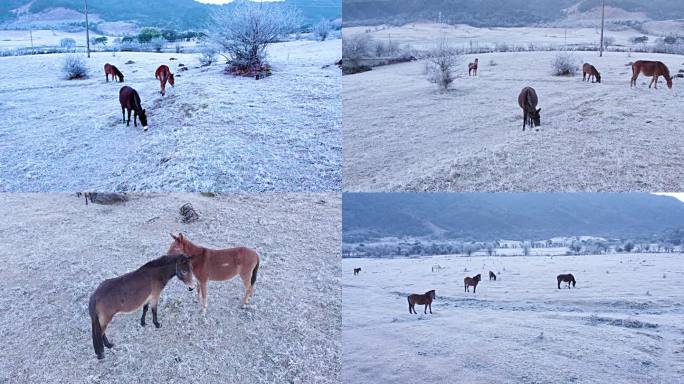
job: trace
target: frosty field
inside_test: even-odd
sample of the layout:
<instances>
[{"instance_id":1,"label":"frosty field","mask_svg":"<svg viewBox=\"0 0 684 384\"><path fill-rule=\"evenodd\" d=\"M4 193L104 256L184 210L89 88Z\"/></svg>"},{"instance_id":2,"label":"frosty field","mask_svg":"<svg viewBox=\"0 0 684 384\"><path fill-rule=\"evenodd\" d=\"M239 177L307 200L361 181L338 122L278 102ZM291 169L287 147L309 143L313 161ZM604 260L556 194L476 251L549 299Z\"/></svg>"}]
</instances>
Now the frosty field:
<instances>
[{"instance_id":1,"label":"frosty field","mask_svg":"<svg viewBox=\"0 0 684 384\"><path fill-rule=\"evenodd\" d=\"M342 377L345 383L375 383L420 382L443 383L463 382L472 383L680 383L684 371L684 254L613 254L584 256L474 257L439 256L410 259L342 259L343 286ZM407 294L422 293L436 288L436 298L432 306L433 314L423 315L423 306L415 305L419 315L408 314ZM577 280L576 288L557 290L555 275L572 272ZM475 293L464 293L463 277L478 274L484 276ZM488 281L487 274L490 269L499 275L498 281ZM352 268L362 267L359 276L353 276ZM438 272L430 272L433 265L444 267Z\"/></svg>"},{"instance_id":2,"label":"frosty field","mask_svg":"<svg viewBox=\"0 0 684 384\"><path fill-rule=\"evenodd\" d=\"M0 229L5 245L0 253L0 278L4 286L0 293L0 330L3 346L0 350L0 383L60 383L129 382L152 383L338 383L340 379L341 290L340 285L340 197L334 194L263 194L208 197L197 194L137 195L124 205L85 205L83 199L71 194L0 194L0 202L6 210ZM159 313L161 328L156 329L149 320L146 328L139 325L141 311L116 315L106 332L115 347L106 351L104 360L97 360L93 350L87 299L101 281L136 269L146 262L165 253L171 243L169 233L179 231L206 247L222 248L243 245L256 249L262 257L253 298L247 308L240 307L244 288L240 279L208 283L208 312L203 316L195 292L188 292L184 284L174 277L160 296ZM189 201L200 214L200 220L191 224L181 224L178 208Z\"/></svg>"},{"instance_id":3,"label":"frosty field","mask_svg":"<svg viewBox=\"0 0 684 384\"><path fill-rule=\"evenodd\" d=\"M426 80L425 63L420 61L375 68L371 71L343 77L344 133L344 189L354 191L677 191L683 189L684 138L679 129L684 113L680 106L684 100L684 80L675 79L672 91L661 83L658 90L648 89L649 80L641 75L636 88L630 89L631 68L626 64L641 59L662 60L674 74L684 67L684 56L656 54L606 53L602 59L594 52L576 52L579 62L590 62L598 68L603 78L601 84L583 83L581 77L556 77L551 75L554 52L521 52L517 53L496 53L465 56L452 90L441 94L435 85ZM542 124L539 131L522 131L522 111L517 103L517 95L524 86L534 86L539 97ZM467 63L479 57L478 78L467 77Z\"/></svg>"},{"instance_id":4,"label":"frosty field","mask_svg":"<svg viewBox=\"0 0 684 384\"><path fill-rule=\"evenodd\" d=\"M0 191L169 191L335 191L341 188L341 134L340 70L334 64L340 57L340 39L323 42L301 41L275 44L268 49L274 75L260 80L224 75L222 61L200 69L197 54L151 53L94 53L87 63L92 77L86 80L63 80L61 73L63 54L0 58L0 108L5 114L0 136ZM138 90L149 121L149 131L123 124L117 93L122 85L129 85ZM162 98L154 72L160 64L167 64L177 76L175 89L167 86L167 94ZM106 83L102 65L108 62L115 65L125 74L125 83ZM179 62L188 67L189 71L179 72Z\"/></svg>"}]
</instances>

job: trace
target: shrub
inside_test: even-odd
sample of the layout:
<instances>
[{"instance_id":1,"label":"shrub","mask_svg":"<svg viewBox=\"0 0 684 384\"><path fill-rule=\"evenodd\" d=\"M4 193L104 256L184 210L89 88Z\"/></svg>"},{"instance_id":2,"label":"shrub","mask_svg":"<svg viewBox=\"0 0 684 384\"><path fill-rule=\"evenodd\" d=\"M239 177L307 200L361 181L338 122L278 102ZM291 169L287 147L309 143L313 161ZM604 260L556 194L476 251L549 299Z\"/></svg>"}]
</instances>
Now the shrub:
<instances>
[{"instance_id":1,"label":"shrub","mask_svg":"<svg viewBox=\"0 0 684 384\"><path fill-rule=\"evenodd\" d=\"M363 33L343 37L342 47L343 67L343 71L346 73L356 73L361 66L361 60L369 55L371 44L371 40L370 35Z\"/></svg>"},{"instance_id":2,"label":"shrub","mask_svg":"<svg viewBox=\"0 0 684 384\"><path fill-rule=\"evenodd\" d=\"M324 41L329 36L332 26L330 22L326 19L321 19L313 28L313 33L317 40Z\"/></svg>"},{"instance_id":3,"label":"shrub","mask_svg":"<svg viewBox=\"0 0 684 384\"><path fill-rule=\"evenodd\" d=\"M61 47L68 51L72 49L76 46L76 41L72 38L62 38L60 41L60 47Z\"/></svg>"},{"instance_id":4,"label":"shrub","mask_svg":"<svg viewBox=\"0 0 684 384\"><path fill-rule=\"evenodd\" d=\"M447 91L452 83L455 79L454 72L456 66L462 61L462 57L457 50L449 45L446 39L442 39L429 53L429 55L427 59L430 64L428 68L428 81L436 83L442 91Z\"/></svg>"},{"instance_id":5,"label":"shrub","mask_svg":"<svg viewBox=\"0 0 684 384\"><path fill-rule=\"evenodd\" d=\"M88 77L88 69L86 63L85 57L83 55L75 54L70 54L65 57L62 70L64 76L67 80L78 79L84 79Z\"/></svg>"},{"instance_id":6,"label":"shrub","mask_svg":"<svg viewBox=\"0 0 684 384\"><path fill-rule=\"evenodd\" d=\"M156 52L161 52L165 45L166 41L162 37L158 37L151 40L150 43L151 48Z\"/></svg>"},{"instance_id":7,"label":"shrub","mask_svg":"<svg viewBox=\"0 0 684 384\"><path fill-rule=\"evenodd\" d=\"M213 45L209 44L203 44L200 48L200 54L199 62L202 67L208 66L215 62L217 53L217 49Z\"/></svg>"},{"instance_id":8,"label":"shrub","mask_svg":"<svg viewBox=\"0 0 684 384\"><path fill-rule=\"evenodd\" d=\"M573 76L577 74L579 70L580 61L578 57L572 53L564 52L558 52L552 64L553 72L554 76Z\"/></svg>"}]
</instances>

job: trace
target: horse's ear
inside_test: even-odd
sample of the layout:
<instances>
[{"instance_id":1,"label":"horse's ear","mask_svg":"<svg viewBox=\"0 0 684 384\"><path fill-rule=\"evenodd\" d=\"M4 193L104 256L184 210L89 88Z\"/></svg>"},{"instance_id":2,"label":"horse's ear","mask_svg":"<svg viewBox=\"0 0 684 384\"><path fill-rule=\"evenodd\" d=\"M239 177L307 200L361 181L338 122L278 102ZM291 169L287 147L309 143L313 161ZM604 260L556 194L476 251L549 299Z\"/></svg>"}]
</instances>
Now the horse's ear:
<instances>
[{"instance_id":1,"label":"horse's ear","mask_svg":"<svg viewBox=\"0 0 684 384\"><path fill-rule=\"evenodd\" d=\"M179 238L172 233L169 233L172 238L176 241L179 241Z\"/></svg>"},{"instance_id":2,"label":"horse's ear","mask_svg":"<svg viewBox=\"0 0 684 384\"><path fill-rule=\"evenodd\" d=\"M541 108L538 108L537 111L538 114L541 110Z\"/></svg>"}]
</instances>

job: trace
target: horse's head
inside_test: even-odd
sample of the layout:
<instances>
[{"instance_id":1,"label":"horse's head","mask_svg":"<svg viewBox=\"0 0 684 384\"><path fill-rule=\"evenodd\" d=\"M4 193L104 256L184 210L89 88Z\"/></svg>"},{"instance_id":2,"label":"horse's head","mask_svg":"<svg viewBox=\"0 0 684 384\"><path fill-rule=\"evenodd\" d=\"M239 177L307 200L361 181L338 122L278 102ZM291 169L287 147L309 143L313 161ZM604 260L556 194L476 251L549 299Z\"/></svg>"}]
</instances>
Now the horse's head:
<instances>
[{"instance_id":1,"label":"horse's head","mask_svg":"<svg viewBox=\"0 0 684 384\"><path fill-rule=\"evenodd\" d=\"M143 108L139 116L140 121L144 129L146 130L148 126L146 115L146 110L144 109Z\"/></svg>"},{"instance_id":2,"label":"horse's head","mask_svg":"<svg viewBox=\"0 0 684 384\"><path fill-rule=\"evenodd\" d=\"M170 236L174 239L171 245L167 251L167 254L171 255L172 254L185 254L185 248L188 240L184 237L182 233L179 233L177 236L171 233Z\"/></svg>"},{"instance_id":3,"label":"horse's head","mask_svg":"<svg viewBox=\"0 0 684 384\"><path fill-rule=\"evenodd\" d=\"M540 114L541 108L539 108L537 109L532 111L531 114L531 119L535 127L541 126L540 125Z\"/></svg>"},{"instance_id":4,"label":"horse's head","mask_svg":"<svg viewBox=\"0 0 684 384\"><path fill-rule=\"evenodd\" d=\"M667 85L669 89L672 89L672 87L673 81L672 83L673 77L667 76L666 74L665 78L666 78Z\"/></svg>"},{"instance_id":5,"label":"horse's head","mask_svg":"<svg viewBox=\"0 0 684 384\"><path fill-rule=\"evenodd\" d=\"M477 281L480 281L481 279L481 274L479 274L475 276L474 277L473 279Z\"/></svg>"},{"instance_id":6,"label":"horse's head","mask_svg":"<svg viewBox=\"0 0 684 384\"><path fill-rule=\"evenodd\" d=\"M176 272L175 274L178 279L185 283L189 291L192 291L194 287L194 282L193 275L192 264L190 260L191 258L181 253L178 257L176 261Z\"/></svg>"},{"instance_id":7,"label":"horse's head","mask_svg":"<svg viewBox=\"0 0 684 384\"><path fill-rule=\"evenodd\" d=\"M119 74L119 80L120 82L124 82L124 76L123 74Z\"/></svg>"},{"instance_id":8,"label":"horse's head","mask_svg":"<svg viewBox=\"0 0 684 384\"><path fill-rule=\"evenodd\" d=\"M601 83L601 76L599 72L597 70L596 75L596 79L597 83Z\"/></svg>"},{"instance_id":9,"label":"horse's head","mask_svg":"<svg viewBox=\"0 0 684 384\"><path fill-rule=\"evenodd\" d=\"M174 74L170 74L168 80L169 84L172 86L174 86L174 82L175 82L174 78Z\"/></svg>"},{"instance_id":10,"label":"horse's head","mask_svg":"<svg viewBox=\"0 0 684 384\"><path fill-rule=\"evenodd\" d=\"M434 290L432 290L427 292L428 295L433 301L436 297L436 291Z\"/></svg>"}]
</instances>

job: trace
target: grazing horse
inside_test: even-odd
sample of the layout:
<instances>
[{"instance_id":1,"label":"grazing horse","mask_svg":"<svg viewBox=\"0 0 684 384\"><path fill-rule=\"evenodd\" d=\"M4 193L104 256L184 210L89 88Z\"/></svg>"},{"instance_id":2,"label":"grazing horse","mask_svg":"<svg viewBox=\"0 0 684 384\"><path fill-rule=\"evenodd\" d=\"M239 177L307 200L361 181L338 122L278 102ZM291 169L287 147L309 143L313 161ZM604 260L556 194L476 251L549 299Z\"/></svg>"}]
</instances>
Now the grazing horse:
<instances>
[{"instance_id":1,"label":"grazing horse","mask_svg":"<svg viewBox=\"0 0 684 384\"><path fill-rule=\"evenodd\" d=\"M206 312L208 301L207 281L218 281L228 280L239 274L245 287L245 293L242 304L246 305L253 294L259 263L259 256L256 251L249 248L243 247L224 249L210 249L195 244L181 234L177 236L172 234L173 242L167 252L168 254L181 253L188 255L191 259L194 274L199 282L198 298L202 303L204 312Z\"/></svg>"},{"instance_id":2,"label":"grazing horse","mask_svg":"<svg viewBox=\"0 0 684 384\"><path fill-rule=\"evenodd\" d=\"M164 96L165 94L165 88L167 81L174 88L174 74L172 73L167 65L160 65L155 72L155 76L160 82L161 91L161 95Z\"/></svg>"},{"instance_id":3,"label":"grazing horse","mask_svg":"<svg viewBox=\"0 0 684 384\"><path fill-rule=\"evenodd\" d=\"M113 76L112 77L112 81L116 81L115 75L117 77L119 82L124 82L124 76L120 70L116 67L115 66L108 63L107 62L104 66L104 70L106 77L106 82L110 81L109 80L109 75Z\"/></svg>"},{"instance_id":4,"label":"grazing horse","mask_svg":"<svg viewBox=\"0 0 684 384\"><path fill-rule=\"evenodd\" d=\"M489 280L494 280L495 282L497 278L495 273L491 271L489 271Z\"/></svg>"},{"instance_id":5,"label":"grazing horse","mask_svg":"<svg viewBox=\"0 0 684 384\"><path fill-rule=\"evenodd\" d=\"M470 77L472 72L472 76L477 76L478 62L478 58L475 58L475 61L471 63L468 64L469 77Z\"/></svg>"},{"instance_id":6,"label":"grazing horse","mask_svg":"<svg viewBox=\"0 0 684 384\"><path fill-rule=\"evenodd\" d=\"M519 106L523 109L524 115L523 132L527 124L529 124L531 128L533 125L536 127L540 126L540 114L541 108L537 109L538 99L536 92L532 87L524 87L520 93L518 99Z\"/></svg>"},{"instance_id":7,"label":"grazing horse","mask_svg":"<svg viewBox=\"0 0 684 384\"><path fill-rule=\"evenodd\" d=\"M666 80L667 85L669 89L672 89L672 78L669 73L669 70L665 64L659 61L650 61L640 60L632 63L632 76L629 87L636 86L636 81L640 73L646 76L652 76L652 80L648 88L655 84L655 89L657 89L658 76L663 76Z\"/></svg>"},{"instance_id":8,"label":"grazing horse","mask_svg":"<svg viewBox=\"0 0 684 384\"><path fill-rule=\"evenodd\" d=\"M415 304L421 305L425 305L424 314L426 314L429 306L430 313L432 314L431 307L432 302L436 296L435 290L431 290L423 294L411 294L407 297L409 306L409 314L418 314L415 310Z\"/></svg>"},{"instance_id":9,"label":"grazing horse","mask_svg":"<svg viewBox=\"0 0 684 384\"><path fill-rule=\"evenodd\" d=\"M601 83L601 76L600 74L594 66L588 63L584 63L582 68L583 74L583 81L588 80L586 81L590 81L593 83L592 77L594 78L597 83Z\"/></svg>"},{"instance_id":10,"label":"grazing horse","mask_svg":"<svg viewBox=\"0 0 684 384\"><path fill-rule=\"evenodd\" d=\"M469 286L473 286L473 293L475 293L476 289L476 287L481 280L481 275L479 274L472 278L470 277L465 277L464 280L464 291L469 292Z\"/></svg>"},{"instance_id":11,"label":"grazing horse","mask_svg":"<svg viewBox=\"0 0 684 384\"><path fill-rule=\"evenodd\" d=\"M153 323L158 328L162 327L157 318L157 308L160 295L169 280L175 276L186 284L191 291L194 285L192 266L189 258L184 255L167 255L151 261L134 271L121 276L103 281L89 298L89 312L92 323L92 337L94 349L98 359L104 359L104 347L112 348L113 344L108 340L105 332L114 315L120 312L130 312L137 311L142 305L143 311L140 325L145 326L145 319L148 308L151 304Z\"/></svg>"},{"instance_id":12,"label":"grazing horse","mask_svg":"<svg viewBox=\"0 0 684 384\"><path fill-rule=\"evenodd\" d=\"M131 111L134 111L134 126L137 127L137 118L139 117L144 130L147 130L147 121L145 109L142 108L140 98L138 92L134 89L128 86L125 86L120 89L119 95L119 99L122 111L123 121L128 127L130 124ZM127 121L125 111L128 110L128 118Z\"/></svg>"},{"instance_id":13,"label":"grazing horse","mask_svg":"<svg viewBox=\"0 0 684 384\"><path fill-rule=\"evenodd\" d=\"M574 288L576 284L575 277L571 274L561 274L557 276L557 280L558 288L559 290L561 282L567 282L568 284L568 288L570 288L571 283Z\"/></svg>"},{"instance_id":14,"label":"grazing horse","mask_svg":"<svg viewBox=\"0 0 684 384\"><path fill-rule=\"evenodd\" d=\"M354 268L353 273L354 271L354 275L358 275L361 270L361 268Z\"/></svg>"}]
</instances>

